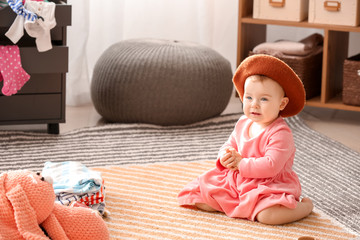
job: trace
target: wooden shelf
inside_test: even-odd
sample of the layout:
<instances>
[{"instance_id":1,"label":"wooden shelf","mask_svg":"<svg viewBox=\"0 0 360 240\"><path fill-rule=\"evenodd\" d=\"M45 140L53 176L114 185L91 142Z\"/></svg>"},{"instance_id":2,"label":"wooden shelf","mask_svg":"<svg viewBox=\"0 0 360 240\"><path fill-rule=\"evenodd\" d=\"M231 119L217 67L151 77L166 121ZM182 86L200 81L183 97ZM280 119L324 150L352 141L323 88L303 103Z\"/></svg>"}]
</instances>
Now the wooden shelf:
<instances>
[{"instance_id":1,"label":"wooden shelf","mask_svg":"<svg viewBox=\"0 0 360 240\"><path fill-rule=\"evenodd\" d=\"M352 106L343 104L341 98L342 86L343 64L344 61L347 57L349 42L349 32L360 32L360 27L345 26L339 25L323 24L309 23L307 20L299 22L261 19L256 19L252 18L253 6L253 0L239 0L238 36L237 64L239 65L243 59L247 57L249 52L257 45L266 41L266 35L267 25L272 25L285 26L299 28L312 28L324 30L323 57L321 87L321 95L318 97L307 101L306 105L310 106L336 109L354 111L360 111L360 106Z\"/></svg>"},{"instance_id":2,"label":"wooden shelf","mask_svg":"<svg viewBox=\"0 0 360 240\"><path fill-rule=\"evenodd\" d=\"M311 23L307 22L307 20L299 22L287 21L275 20L259 19L255 19L250 16L246 16L241 19L241 23L258 24L270 25L289 26L297 27L310 28L323 29L335 31L354 32L360 32L360 27L356 27L339 25L321 24Z\"/></svg>"},{"instance_id":3,"label":"wooden shelf","mask_svg":"<svg viewBox=\"0 0 360 240\"><path fill-rule=\"evenodd\" d=\"M307 106L318 107L335 109L351 111L360 111L359 106L357 106L347 105L343 103L341 98L341 94L340 94L335 97L331 99L325 104L320 102L320 97L317 97L307 100L306 103Z\"/></svg>"}]
</instances>

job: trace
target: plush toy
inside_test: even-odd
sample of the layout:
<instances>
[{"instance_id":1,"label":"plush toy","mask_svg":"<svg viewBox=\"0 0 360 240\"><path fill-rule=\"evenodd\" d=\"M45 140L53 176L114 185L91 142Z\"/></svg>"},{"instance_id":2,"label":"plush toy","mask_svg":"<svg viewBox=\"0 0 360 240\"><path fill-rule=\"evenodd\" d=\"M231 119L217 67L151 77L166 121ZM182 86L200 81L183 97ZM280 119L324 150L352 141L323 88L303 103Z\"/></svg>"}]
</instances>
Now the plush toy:
<instances>
[{"instance_id":1,"label":"plush toy","mask_svg":"<svg viewBox=\"0 0 360 240\"><path fill-rule=\"evenodd\" d=\"M74 239L79 240L84 239L88 240L91 239L98 240L109 239L109 233L106 225L102 218L94 211L88 208L63 206L55 203L55 194L52 185L46 181L40 176L32 172L25 170L13 171L5 172L0 175L0 239L12 240L27 239L39 240L46 239L58 240Z\"/></svg>"}]
</instances>

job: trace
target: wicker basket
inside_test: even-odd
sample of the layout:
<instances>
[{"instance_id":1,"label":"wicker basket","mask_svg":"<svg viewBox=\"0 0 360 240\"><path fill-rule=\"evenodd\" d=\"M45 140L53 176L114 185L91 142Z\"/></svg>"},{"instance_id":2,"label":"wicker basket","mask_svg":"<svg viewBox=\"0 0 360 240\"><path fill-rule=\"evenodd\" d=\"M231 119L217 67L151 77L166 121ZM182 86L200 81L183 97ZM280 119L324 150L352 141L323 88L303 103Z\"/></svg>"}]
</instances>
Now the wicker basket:
<instances>
[{"instance_id":1,"label":"wicker basket","mask_svg":"<svg viewBox=\"0 0 360 240\"><path fill-rule=\"evenodd\" d=\"M306 93L306 99L310 99L314 97L319 96L321 91L321 85L322 63L322 56L323 51L320 45L315 51L305 56L291 56L277 57L289 65L299 77L303 82ZM249 55L255 54L251 51Z\"/></svg>"},{"instance_id":2,"label":"wicker basket","mask_svg":"<svg viewBox=\"0 0 360 240\"><path fill-rule=\"evenodd\" d=\"M344 104L360 106L360 54L359 54L344 60L343 73L343 86L342 99Z\"/></svg>"}]
</instances>

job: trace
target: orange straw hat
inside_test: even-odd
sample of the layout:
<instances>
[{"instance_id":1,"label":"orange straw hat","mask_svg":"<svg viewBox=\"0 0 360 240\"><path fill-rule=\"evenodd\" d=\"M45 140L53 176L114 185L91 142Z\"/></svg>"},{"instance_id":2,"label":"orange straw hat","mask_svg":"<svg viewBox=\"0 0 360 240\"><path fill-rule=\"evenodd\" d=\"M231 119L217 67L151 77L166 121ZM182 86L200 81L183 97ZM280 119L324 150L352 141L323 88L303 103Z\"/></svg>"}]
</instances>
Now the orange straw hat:
<instances>
[{"instance_id":1,"label":"orange straw hat","mask_svg":"<svg viewBox=\"0 0 360 240\"><path fill-rule=\"evenodd\" d=\"M285 108L285 109L280 112L280 116L284 117L288 117L293 116L300 112L304 108L305 102L305 90L302 82L295 72L285 63L279 59L275 57L268 55L261 54L257 54L246 58L239 66L236 71L233 77L233 82L242 102L243 101L244 87L245 82L248 77L254 75L263 75L279 83L282 87L285 92L285 96L289 98L289 102Z\"/></svg>"}]
</instances>

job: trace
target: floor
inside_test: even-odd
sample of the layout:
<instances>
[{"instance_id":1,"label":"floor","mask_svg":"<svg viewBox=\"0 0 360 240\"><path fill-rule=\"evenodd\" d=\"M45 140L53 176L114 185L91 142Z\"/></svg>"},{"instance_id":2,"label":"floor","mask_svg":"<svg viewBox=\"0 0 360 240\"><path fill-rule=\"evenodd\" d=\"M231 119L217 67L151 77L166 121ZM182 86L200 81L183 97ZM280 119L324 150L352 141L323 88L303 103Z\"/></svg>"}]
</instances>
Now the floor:
<instances>
[{"instance_id":1,"label":"floor","mask_svg":"<svg viewBox=\"0 0 360 240\"><path fill-rule=\"evenodd\" d=\"M360 112L347 111L310 107L306 107L300 115L311 128L325 135L342 143L355 151L360 152ZM96 111L92 104L84 105L85 106L73 107L67 106L66 111L66 123L60 125L60 133L65 133L79 128L96 126L102 123L101 116ZM4 126L0 126L0 130L21 130L46 131L46 126L44 125L23 125L18 126L12 125ZM242 107L239 98L232 96L227 107L222 114L241 112Z\"/></svg>"}]
</instances>

